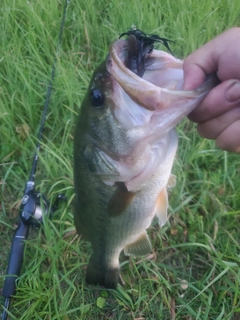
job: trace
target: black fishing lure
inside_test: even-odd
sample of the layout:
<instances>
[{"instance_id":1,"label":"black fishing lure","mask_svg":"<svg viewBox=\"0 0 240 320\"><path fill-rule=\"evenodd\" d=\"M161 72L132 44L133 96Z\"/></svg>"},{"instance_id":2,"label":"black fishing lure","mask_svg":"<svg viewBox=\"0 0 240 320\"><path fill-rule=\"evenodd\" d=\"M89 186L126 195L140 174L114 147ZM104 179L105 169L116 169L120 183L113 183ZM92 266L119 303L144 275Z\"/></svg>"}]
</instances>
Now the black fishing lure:
<instances>
[{"instance_id":1,"label":"black fishing lure","mask_svg":"<svg viewBox=\"0 0 240 320\"><path fill-rule=\"evenodd\" d=\"M166 38L162 38L157 35L153 34L147 34L142 31L138 29L131 29L126 32L121 34L119 38L124 36L128 36L128 56L125 61L126 68L128 68L139 76L142 77L144 73L146 64L146 58L148 58L153 50L156 46L156 42L163 44L169 51L173 55L174 55L169 46L168 42L174 42Z\"/></svg>"}]
</instances>

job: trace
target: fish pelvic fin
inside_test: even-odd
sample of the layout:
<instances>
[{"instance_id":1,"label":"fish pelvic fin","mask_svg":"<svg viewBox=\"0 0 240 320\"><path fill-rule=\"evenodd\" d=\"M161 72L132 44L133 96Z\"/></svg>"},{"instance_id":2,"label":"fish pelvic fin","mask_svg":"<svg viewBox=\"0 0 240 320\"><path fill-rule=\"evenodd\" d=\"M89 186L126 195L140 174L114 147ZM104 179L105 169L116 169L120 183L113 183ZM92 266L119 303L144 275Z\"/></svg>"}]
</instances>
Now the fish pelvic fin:
<instances>
[{"instance_id":1,"label":"fish pelvic fin","mask_svg":"<svg viewBox=\"0 0 240 320\"><path fill-rule=\"evenodd\" d=\"M177 179L176 175L172 174L171 174L168 181L167 186L168 188L172 188L176 186L176 183Z\"/></svg>"},{"instance_id":2,"label":"fish pelvic fin","mask_svg":"<svg viewBox=\"0 0 240 320\"><path fill-rule=\"evenodd\" d=\"M142 234L141 234L139 238L134 242L124 248L124 251L125 255L139 256L146 255L151 252L152 248L152 246L146 231Z\"/></svg>"},{"instance_id":3,"label":"fish pelvic fin","mask_svg":"<svg viewBox=\"0 0 240 320\"><path fill-rule=\"evenodd\" d=\"M154 211L155 211L155 215L157 216L159 224L161 227L167 222L168 218L168 211L167 213L168 207L168 196L167 191L165 186L159 194L157 198Z\"/></svg>"},{"instance_id":4,"label":"fish pelvic fin","mask_svg":"<svg viewBox=\"0 0 240 320\"><path fill-rule=\"evenodd\" d=\"M155 206L155 215L157 216L159 224L161 227L167 222L168 218L168 197L167 188L171 189L172 188L176 186L176 181L177 177L175 175L171 174L168 180L167 186L160 192L157 198Z\"/></svg>"},{"instance_id":5,"label":"fish pelvic fin","mask_svg":"<svg viewBox=\"0 0 240 320\"><path fill-rule=\"evenodd\" d=\"M119 279L120 272L119 268L113 268L107 267L95 262L92 257L91 258L88 265L86 273L86 282L89 284L98 285L103 286L108 289L116 289Z\"/></svg>"}]
</instances>

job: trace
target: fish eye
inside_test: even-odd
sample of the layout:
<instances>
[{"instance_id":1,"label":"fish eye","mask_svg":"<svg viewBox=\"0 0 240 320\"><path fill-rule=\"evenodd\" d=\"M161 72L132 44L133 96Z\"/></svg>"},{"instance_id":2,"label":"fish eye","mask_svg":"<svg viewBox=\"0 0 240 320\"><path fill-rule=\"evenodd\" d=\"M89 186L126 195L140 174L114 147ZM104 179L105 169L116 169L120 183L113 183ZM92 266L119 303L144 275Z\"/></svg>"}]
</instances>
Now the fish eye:
<instances>
[{"instance_id":1,"label":"fish eye","mask_svg":"<svg viewBox=\"0 0 240 320\"><path fill-rule=\"evenodd\" d=\"M103 93L97 88L95 88L90 91L90 98L91 104L95 107L101 107L103 105L105 98Z\"/></svg>"}]
</instances>

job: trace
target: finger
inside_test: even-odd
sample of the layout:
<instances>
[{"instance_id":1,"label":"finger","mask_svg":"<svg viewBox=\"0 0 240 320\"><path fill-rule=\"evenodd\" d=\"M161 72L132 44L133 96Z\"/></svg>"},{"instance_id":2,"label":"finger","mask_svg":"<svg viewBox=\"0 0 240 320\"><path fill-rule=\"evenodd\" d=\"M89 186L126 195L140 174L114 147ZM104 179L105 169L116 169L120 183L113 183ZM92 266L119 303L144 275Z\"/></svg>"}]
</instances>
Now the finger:
<instances>
[{"instance_id":1,"label":"finger","mask_svg":"<svg viewBox=\"0 0 240 320\"><path fill-rule=\"evenodd\" d=\"M198 123L207 121L219 116L236 107L240 102L240 80L231 79L223 82L211 90L208 94L200 104L200 105L195 108L188 116L190 120Z\"/></svg>"},{"instance_id":2,"label":"finger","mask_svg":"<svg viewBox=\"0 0 240 320\"><path fill-rule=\"evenodd\" d=\"M240 103L239 106L209 121L203 122L198 125L198 131L201 136L208 139L216 139L222 135L227 129L229 133L229 128L234 124L235 124L237 121L239 125L240 117ZM239 136L233 135L236 133L234 132L230 135L234 136L231 138L235 139L240 140L240 134ZM239 127L240 129L240 124Z\"/></svg>"},{"instance_id":3,"label":"finger","mask_svg":"<svg viewBox=\"0 0 240 320\"><path fill-rule=\"evenodd\" d=\"M227 151L232 152L240 152L240 120L237 120L228 127L217 137L216 141L216 145L220 148Z\"/></svg>"}]
</instances>

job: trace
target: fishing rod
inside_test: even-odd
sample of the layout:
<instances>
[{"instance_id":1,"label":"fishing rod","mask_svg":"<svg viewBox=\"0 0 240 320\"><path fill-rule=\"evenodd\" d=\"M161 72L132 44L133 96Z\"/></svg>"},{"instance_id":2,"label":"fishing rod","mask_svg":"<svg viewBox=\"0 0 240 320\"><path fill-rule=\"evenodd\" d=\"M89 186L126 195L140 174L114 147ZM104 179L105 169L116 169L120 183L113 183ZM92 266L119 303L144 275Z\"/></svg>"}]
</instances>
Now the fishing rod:
<instances>
[{"instance_id":1,"label":"fishing rod","mask_svg":"<svg viewBox=\"0 0 240 320\"><path fill-rule=\"evenodd\" d=\"M59 52L59 48L61 44L66 15L67 7L71 0L66 0L63 11L58 41L56 51L52 68L50 81L47 90L38 136L38 140L33 158L31 171L29 179L26 183L23 197L22 198L19 213L18 227L15 231L12 242L7 271L2 292L2 296L5 298L4 305L4 309L2 313L2 320L7 320L9 307L11 298L16 292L16 281L19 276L23 260L24 249L30 226L40 226L43 220L43 215L48 215L51 217L54 212L57 208L60 200L67 200L61 193L56 199L52 207L50 207L50 203L44 195L35 190L35 176L38 160L38 155L43 137L43 132L46 120L55 74L57 59Z\"/></svg>"}]
</instances>

